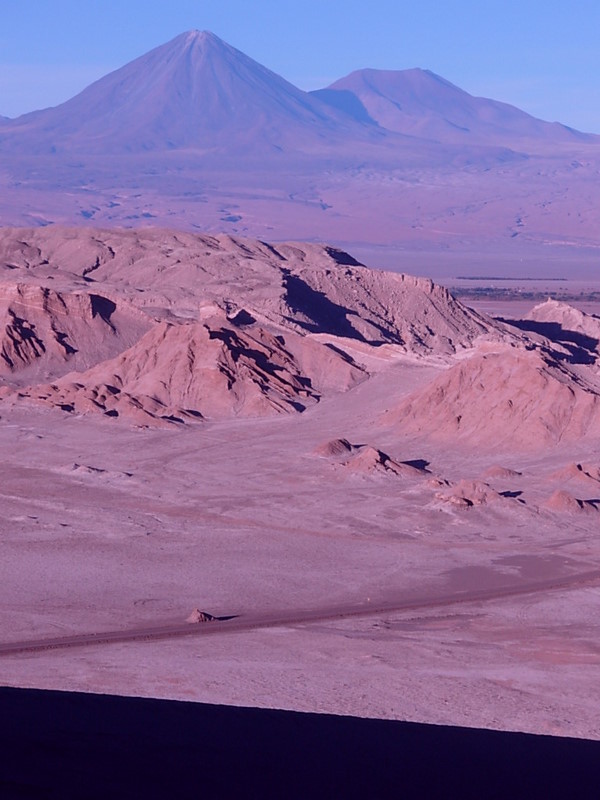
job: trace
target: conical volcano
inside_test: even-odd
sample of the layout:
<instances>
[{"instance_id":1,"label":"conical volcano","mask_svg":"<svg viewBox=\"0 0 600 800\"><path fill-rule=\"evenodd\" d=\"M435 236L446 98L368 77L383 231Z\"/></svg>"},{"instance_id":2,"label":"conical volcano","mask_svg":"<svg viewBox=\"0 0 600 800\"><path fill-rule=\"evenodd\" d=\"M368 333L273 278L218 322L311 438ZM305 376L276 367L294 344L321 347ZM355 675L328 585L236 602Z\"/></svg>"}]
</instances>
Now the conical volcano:
<instances>
[{"instance_id":1,"label":"conical volcano","mask_svg":"<svg viewBox=\"0 0 600 800\"><path fill-rule=\"evenodd\" d=\"M14 122L15 146L27 149L80 152L140 152L186 148L246 152L255 148L296 148L316 140L327 140L336 130L355 127L354 122L296 87L209 32L190 31L149 52L102 78L62 105L25 115Z\"/></svg>"}]
</instances>

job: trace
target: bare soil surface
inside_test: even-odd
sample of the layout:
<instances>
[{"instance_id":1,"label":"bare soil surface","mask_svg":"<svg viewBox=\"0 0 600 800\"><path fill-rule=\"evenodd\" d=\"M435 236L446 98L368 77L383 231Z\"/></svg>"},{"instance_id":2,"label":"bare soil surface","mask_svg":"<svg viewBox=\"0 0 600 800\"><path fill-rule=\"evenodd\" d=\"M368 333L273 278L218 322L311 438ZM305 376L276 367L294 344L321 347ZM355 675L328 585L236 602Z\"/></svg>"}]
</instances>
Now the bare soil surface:
<instances>
[{"instance_id":1,"label":"bare soil surface","mask_svg":"<svg viewBox=\"0 0 600 800\"><path fill-rule=\"evenodd\" d=\"M219 297L214 281L208 297L192 283L153 283L146 269L116 277L98 267L93 293L125 304L111 331L92 314L90 325L69 327L73 349L85 342L94 366L81 355L66 380L71 354L48 349L3 373L0 394L0 546L0 682L6 685L116 693L415 720L600 738L596 684L600 651L599 608L600 451L594 407L598 366L590 332L599 309L588 309L585 339L574 343L562 326L555 339L471 312L425 282L355 276L361 268L336 263L325 253L287 250L287 264L317 295L290 298L273 278L278 257L264 267L271 276L242 308L254 321L240 314L240 296ZM429 429L418 429L397 411L427 394L435 382L487 354L505 352L544 354L568 397L585 397L585 433L573 437L567 401L552 418L551 438L523 436L523 407L539 425L549 418L541 389L521 375L513 414L504 411L497 436L437 435L445 417L432 404ZM200 343L188 350L248 395L249 388L266 401L252 406L234 402L223 417L189 403L190 418L175 422L156 410L171 397L193 397L185 372L147 372L155 385L125 384L135 361L116 371L113 362L166 322L175 333L192 322L211 332L229 329L241 339L224 360ZM43 285L53 271L63 293L85 290L73 262L89 263L82 245L68 254L40 260L40 271L13 263L1 280ZM85 407L62 408L55 398L69 384L90 387L92 372L97 382L128 392L129 404L142 406L143 415L107 414L110 391ZM61 333L55 296L46 329L48 303L33 304L29 323L48 336ZM493 372L479 375L489 390L464 396L464 413L475 407L481 421L489 399L498 396ZM220 270L234 263L242 276L245 260L238 241L215 244ZM288 359L272 377L247 337L259 337L278 357ZM427 316L436 321L421 335L408 338L410 312L415 323ZM247 245L258 278L267 254ZM196 608L219 619L200 623L185 622ZM393 285L399 291L394 311L381 311ZM302 404L272 408L274 396ZM339 278L330 294L326 269Z\"/></svg>"}]
</instances>

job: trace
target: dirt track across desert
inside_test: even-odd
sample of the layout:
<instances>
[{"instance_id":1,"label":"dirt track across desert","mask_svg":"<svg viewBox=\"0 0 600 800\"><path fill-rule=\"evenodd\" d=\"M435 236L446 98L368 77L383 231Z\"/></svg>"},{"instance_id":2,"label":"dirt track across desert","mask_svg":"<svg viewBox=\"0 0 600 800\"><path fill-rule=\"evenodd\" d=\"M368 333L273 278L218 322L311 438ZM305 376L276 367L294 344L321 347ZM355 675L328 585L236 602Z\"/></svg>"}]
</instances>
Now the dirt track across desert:
<instances>
[{"instance_id":1,"label":"dirt track across desert","mask_svg":"<svg viewBox=\"0 0 600 800\"><path fill-rule=\"evenodd\" d=\"M89 633L72 636L4 643L0 643L0 657L19 653L64 648L71 648L143 640L157 640L175 637L246 632L262 628L298 625L354 617L372 617L405 611L429 610L442 607L446 608L460 604L473 603L572 588L578 588L600 581L600 570L592 570L558 580L550 580L513 585L508 585L504 588L474 591L457 592L436 596L390 600L386 602L369 603L300 610L296 612L283 612L264 615L235 615L219 617L208 623L168 625Z\"/></svg>"},{"instance_id":2,"label":"dirt track across desert","mask_svg":"<svg viewBox=\"0 0 600 800\"><path fill-rule=\"evenodd\" d=\"M600 737L595 697L599 648L600 553L597 538L600 509L600 325L596 289L561 283L561 297L548 301L541 288L527 306L528 285L518 302L474 309L428 279L370 270L336 248L314 244L264 242L159 230L90 230L47 227L0 232L0 311L5 327L0 368L1 536L0 683L339 713ZM205 610L223 621L184 623L192 609Z\"/></svg>"}]
</instances>

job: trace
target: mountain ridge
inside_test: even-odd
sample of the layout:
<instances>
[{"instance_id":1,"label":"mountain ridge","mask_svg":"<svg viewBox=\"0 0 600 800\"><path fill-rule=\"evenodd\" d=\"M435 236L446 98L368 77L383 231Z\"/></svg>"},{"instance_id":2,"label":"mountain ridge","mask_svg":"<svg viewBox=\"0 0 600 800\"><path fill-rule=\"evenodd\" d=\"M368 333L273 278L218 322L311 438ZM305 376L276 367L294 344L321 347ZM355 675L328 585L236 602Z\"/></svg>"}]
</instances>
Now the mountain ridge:
<instances>
[{"instance_id":1,"label":"mountain ridge","mask_svg":"<svg viewBox=\"0 0 600 800\"><path fill-rule=\"evenodd\" d=\"M244 149L262 142L273 147L283 146L298 127L308 139L335 133L338 128L355 123L301 90L209 32L189 31L150 51L96 81L72 98L55 107L25 114L13 121L12 127L20 140L18 149L22 151L33 144L36 149L96 151L104 149L134 153L152 150L194 147L200 149ZM41 139L42 147L34 142L36 137Z\"/></svg>"},{"instance_id":2,"label":"mountain ridge","mask_svg":"<svg viewBox=\"0 0 600 800\"><path fill-rule=\"evenodd\" d=\"M341 128L360 138L367 127L412 137L443 138L470 135L473 140L500 143L503 136L513 135L588 141L591 136L559 124L540 120L509 104L473 96L444 78L426 69L380 70L369 68L354 71L322 89L305 92L208 31L192 30L179 35L98 79L72 98L54 107L33 111L13 119L0 118L9 135L12 128L24 142L21 150L28 148L37 134L56 153L59 138L80 150L114 147L116 134L121 133L116 148L130 152L187 147L214 148L222 145L219 136L237 134L246 146L259 129L262 138L275 147L286 138L281 127L299 125L306 136L334 133ZM76 134L89 137L85 145L77 141Z\"/></svg>"},{"instance_id":3,"label":"mountain ridge","mask_svg":"<svg viewBox=\"0 0 600 800\"><path fill-rule=\"evenodd\" d=\"M516 249L540 247L539 261L546 261L546 246L558 244L573 253L597 247L597 209L600 204L600 137L581 134L533 118L509 106L475 98L428 71L367 72L373 79L388 75L393 86L381 89L377 106L366 107L347 78L316 94L302 91L210 33L190 32L179 36L109 74L62 105L0 123L0 224L14 226L61 224L137 227L149 225L278 240L328 241L372 261L373 248L386 257L380 264L389 267L403 248L477 252L482 247L502 248L513 262ZM412 99L402 112L399 91L407 80Z\"/></svg>"},{"instance_id":4,"label":"mountain ridge","mask_svg":"<svg viewBox=\"0 0 600 800\"><path fill-rule=\"evenodd\" d=\"M333 83L324 90L317 90L315 94L335 106L335 92L351 93L364 109L363 120L367 117L379 126L399 133L459 140L469 137L476 139L500 142L503 136L555 138L560 141L593 141L593 134L586 134L555 122L541 120L509 104L487 98L474 96L432 71L419 68L403 70L380 70L368 68L354 71Z\"/></svg>"}]
</instances>

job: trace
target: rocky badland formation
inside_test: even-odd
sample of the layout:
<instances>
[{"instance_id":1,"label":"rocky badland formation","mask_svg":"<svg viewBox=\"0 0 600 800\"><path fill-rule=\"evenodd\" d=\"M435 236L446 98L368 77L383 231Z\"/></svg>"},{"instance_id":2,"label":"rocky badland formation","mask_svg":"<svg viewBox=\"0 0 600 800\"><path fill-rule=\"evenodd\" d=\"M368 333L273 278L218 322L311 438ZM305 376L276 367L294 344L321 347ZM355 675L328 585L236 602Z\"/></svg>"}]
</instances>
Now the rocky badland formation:
<instances>
[{"instance_id":1,"label":"rocky badland formation","mask_svg":"<svg viewBox=\"0 0 600 800\"><path fill-rule=\"evenodd\" d=\"M192 31L125 66L60 107L0 122L0 222L27 226L0 228L0 488L2 519L0 677L5 684L134 694L599 737L597 695L600 474L600 316L583 302L518 303L486 315L428 278L370 269L340 246L422 247L524 254L523 243L544 249L544 270L563 271L562 242L586 273L585 250L596 243L598 139L473 96L426 71L354 73L320 92L304 93L213 36ZM410 270L409 259L396 259L393 268Z\"/></svg>"},{"instance_id":2,"label":"rocky badland formation","mask_svg":"<svg viewBox=\"0 0 600 800\"><path fill-rule=\"evenodd\" d=\"M498 320L473 311L429 279L370 270L344 252L327 246L283 244L155 230L121 231L52 228L3 230L0 240L0 289L4 319L1 358L3 403L49 406L74 414L100 414L142 425L191 424L227 418L300 413L324 399L344 392L406 360L434 368L435 376L396 403L380 410L381 424L403 436L413 432L469 447L529 450L600 435L599 318L554 300L535 307L524 320ZM398 464L376 448L348 445L349 463L356 469L402 472ZM326 448L344 453L344 438Z\"/></svg>"},{"instance_id":3,"label":"rocky badland formation","mask_svg":"<svg viewBox=\"0 0 600 800\"><path fill-rule=\"evenodd\" d=\"M4 574L2 675L5 683L153 695L590 735L598 735L584 675L534 685L518 704L488 681L490 638L513 643L503 667L513 687L554 658L580 664L593 623L584 606L597 572L595 544L600 507L600 383L597 315L551 300L516 318L478 313L427 278L370 270L336 247L315 244L281 243L153 229L113 230L48 226L0 232L0 307L3 317L0 368ZM213 618L201 679L190 681L198 651L192 640L146 642L143 668L127 632ZM69 633L93 645L95 632L117 629L121 645L82 648L77 670L65 650L11 655L11 643ZM522 620L521 594L535 591L540 615L527 625L502 618L502 602ZM583 617L548 636L548 626L568 618L576 594ZM358 694L365 657L388 666L367 668L373 688ZM452 683L440 637L453 630ZM291 673L300 663L312 691L296 690ZM342 613L367 614L353 622L309 623ZM235 637L218 635L231 617L241 629ZM251 654L241 662L228 645ZM341 643L355 654L340 661Z\"/></svg>"}]
</instances>

